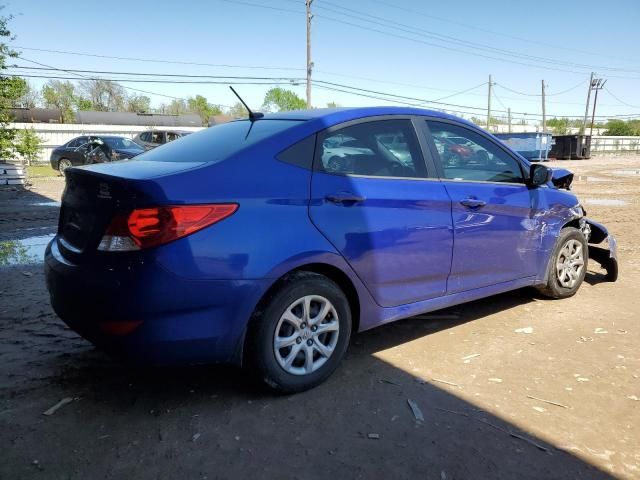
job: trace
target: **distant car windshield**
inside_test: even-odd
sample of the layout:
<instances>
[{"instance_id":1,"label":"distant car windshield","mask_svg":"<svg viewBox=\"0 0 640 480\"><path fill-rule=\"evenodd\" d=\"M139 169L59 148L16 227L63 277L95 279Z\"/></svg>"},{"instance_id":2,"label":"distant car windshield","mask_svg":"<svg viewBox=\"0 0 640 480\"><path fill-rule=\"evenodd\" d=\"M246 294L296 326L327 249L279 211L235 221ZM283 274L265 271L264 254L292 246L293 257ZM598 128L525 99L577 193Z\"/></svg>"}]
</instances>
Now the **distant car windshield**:
<instances>
[{"instance_id":1,"label":"distant car windshield","mask_svg":"<svg viewBox=\"0 0 640 480\"><path fill-rule=\"evenodd\" d=\"M248 120L235 121L208 128L183 138L178 142L170 142L159 148L147 152L138 159L141 161L188 162L200 161L205 162L219 162L240 151L264 139L277 134L302 123L302 120L274 120L264 119L252 122Z\"/></svg>"},{"instance_id":2,"label":"distant car windshield","mask_svg":"<svg viewBox=\"0 0 640 480\"><path fill-rule=\"evenodd\" d=\"M127 149L142 150L142 147L130 140L126 138L114 137L103 137L103 141L112 149Z\"/></svg>"}]
</instances>

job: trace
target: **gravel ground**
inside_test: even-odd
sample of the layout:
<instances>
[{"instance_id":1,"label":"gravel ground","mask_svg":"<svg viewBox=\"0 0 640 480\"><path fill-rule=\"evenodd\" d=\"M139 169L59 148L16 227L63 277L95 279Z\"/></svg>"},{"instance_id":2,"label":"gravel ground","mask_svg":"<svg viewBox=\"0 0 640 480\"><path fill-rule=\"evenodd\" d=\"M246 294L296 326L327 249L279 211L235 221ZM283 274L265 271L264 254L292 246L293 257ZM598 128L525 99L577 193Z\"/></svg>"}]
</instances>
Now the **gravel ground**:
<instances>
[{"instance_id":1,"label":"gravel ground","mask_svg":"<svg viewBox=\"0 0 640 480\"><path fill-rule=\"evenodd\" d=\"M488 478L640 478L640 355L638 351L640 308L639 228L637 209L640 203L640 158L620 156L557 163L576 172L575 188L591 217L604 223L618 237L621 272L618 283L604 283L602 272L594 264L577 296L563 301L548 301L525 289L385 326L356 336L343 365L329 381L312 391L286 398L265 393L236 368L223 366L171 369L137 369L114 362L65 327L50 309L41 264L0 266L0 444L0 478L94 479L105 478L195 479L234 478L412 478L447 479ZM56 231L57 209L47 203L58 200L64 184L60 178L39 179L30 191L0 189L0 242L48 235ZM42 413L63 399L72 399L49 417ZM417 421L408 401L417 405L425 420ZM16 254L28 259L32 250Z\"/></svg>"}]
</instances>

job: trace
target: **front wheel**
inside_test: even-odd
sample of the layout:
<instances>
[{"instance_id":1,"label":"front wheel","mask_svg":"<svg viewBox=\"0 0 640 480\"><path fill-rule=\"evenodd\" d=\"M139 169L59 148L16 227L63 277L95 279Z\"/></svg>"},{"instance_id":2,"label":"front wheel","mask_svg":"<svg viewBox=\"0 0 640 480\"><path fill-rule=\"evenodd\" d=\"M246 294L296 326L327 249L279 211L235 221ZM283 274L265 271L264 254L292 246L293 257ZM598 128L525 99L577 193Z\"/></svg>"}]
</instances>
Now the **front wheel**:
<instances>
[{"instance_id":1,"label":"front wheel","mask_svg":"<svg viewBox=\"0 0 640 480\"><path fill-rule=\"evenodd\" d=\"M61 159L60 160L58 166L59 173L64 176L64 172L66 169L71 167L72 165L71 161L65 158Z\"/></svg>"},{"instance_id":2,"label":"front wheel","mask_svg":"<svg viewBox=\"0 0 640 480\"><path fill-rule=\"evenodd\" d=\"M580 287L585 277L588 260L588 245L584 234L579 230L573 227L563 228L560 234L551 258L551 263L546 284L538 288L542 294L551 298L566 298L575 294Z\"/></svg>"},{"instance_id":3,"label":"front wheel","mask_svg":"<svg viewBox=\"0 0 640 480\"><path fill-rule=\"evenodd\" d=\"M351 332L351 314L347 298L339 287L329 279L313 272L297 272L286 277L279 288L254 315L247 339L248 366L271 388L282 393L300 392L314 387L329 377L338 366L347 348Z\"/></svg>"}]
</instances>

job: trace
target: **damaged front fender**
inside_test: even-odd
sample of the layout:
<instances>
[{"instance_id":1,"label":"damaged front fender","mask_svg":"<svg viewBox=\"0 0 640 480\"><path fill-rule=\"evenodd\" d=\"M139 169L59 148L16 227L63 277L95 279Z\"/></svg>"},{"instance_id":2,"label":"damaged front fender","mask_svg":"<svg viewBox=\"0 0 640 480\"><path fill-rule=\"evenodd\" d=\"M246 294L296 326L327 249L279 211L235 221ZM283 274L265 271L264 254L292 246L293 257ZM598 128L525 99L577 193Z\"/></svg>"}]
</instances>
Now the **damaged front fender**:
<instances>
[{"instance_id":1,"label":"damaged front fender","mask_svg":"<svg viewBox=\"0 0 640 480\"><path fill-rule=\"evenodd\" d=\"M607 272L605 279L614 283L617 280L618 274L617 243L614 236L610 234L604 226L588 218L583 218L581 221L581 228L589 244L589 258L598 262ZM605 242L609 248L600 247L595 245Z\"/></svg>"}]
</instances>

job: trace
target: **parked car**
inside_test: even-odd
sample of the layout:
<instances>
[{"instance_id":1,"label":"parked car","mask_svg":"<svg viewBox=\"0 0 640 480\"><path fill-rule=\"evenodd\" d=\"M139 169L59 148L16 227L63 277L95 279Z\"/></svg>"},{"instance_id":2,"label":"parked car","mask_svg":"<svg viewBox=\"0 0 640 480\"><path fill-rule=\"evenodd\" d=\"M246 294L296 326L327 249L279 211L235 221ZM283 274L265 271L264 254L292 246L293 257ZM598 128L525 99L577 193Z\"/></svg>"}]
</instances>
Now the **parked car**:
<instances>
[{"instance_id":1,"label":"parked car","mask_svg":"<svg viewBox=\"0 0 640 480\"><path fill-rule=\"evenodd\" d=\"M132 158L144 152L144 149L129 139L118 136L80 136L71 140L65 144L53 150L50 157L50 162L53 169L57 170L62 174L68 168L72 166L77 166L95 163L101 163Z\"/></svg>"},{"instance_id":2,"label":"parked car","mask_svg":"<svg viewBox=\"0 0 640 480\"><path fill-rule=\"evenodd\" d=\"M133 141L144 148L145 150L149 150L178 139L188 135L193 132L178 130L149 130L140 133L134 137Z\"/></svg>"},{"instance_id":3,"label":"parked car","mask_svg":"<svg viewBox=\"0 0 640 480\"><path fill-rule=\"evenodd\" d=\"M567 190L572 178L570 172L530 163L489 134L466 121L440 112L409 108L377 107L278 113L215 126L127 162L95 165L67 171L58 233L45 250L46 279L54 310L70 327L100 347L132 361L159 364L226 362L240 363L275 390L294 393L320 384L338 367L353 334L392 321L531 285L550 298L572 297L583 282L590 255L607 268L610 281L617 278L616 242L605 227L589 219L575 195ZM463 137L485 149L487 164L445 165L434 141L447 136ZM391 153L381 140L387 138L407 155L401 159ZM344 162L325 161L327 150L338 151L350 139L340 154Z\"/></svg>"}]
</instances>

